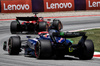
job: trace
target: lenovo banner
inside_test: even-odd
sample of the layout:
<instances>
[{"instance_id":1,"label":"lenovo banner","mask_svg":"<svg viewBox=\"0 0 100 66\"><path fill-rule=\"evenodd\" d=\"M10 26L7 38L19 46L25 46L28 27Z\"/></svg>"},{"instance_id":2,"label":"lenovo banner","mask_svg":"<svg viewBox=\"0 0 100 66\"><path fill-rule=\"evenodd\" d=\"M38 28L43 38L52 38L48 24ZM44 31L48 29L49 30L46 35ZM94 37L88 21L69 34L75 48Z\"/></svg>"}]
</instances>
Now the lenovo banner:
<instances>
[{"instance_id":1,"label":"lenovo banner","mask_svg":"<svg viewBox=\"0 0 100 66\"><path fill-rule=\"evenodd\" d=\"M32 12L32 7L31 0L1 0L1 12L4 13L9 13L22 12Z\"/></svg>"},{"instance_id":2,"label":"lenovo banner","mask_svg":"<svg viewBox=\"0 0 100 66\"><path fill-rule=\"evenodd\" d=\"M44 0L44 12L48 12L61 11L70 11L74 10L74 0Z\"/></svg>"},{"instance_id":3,"label":"lenovo banner","mask_svg":"<svg viewBox=\"0 0 100 66\"><path fill-rule=\"evenodd\" d=\"M86 9L89 10L100 10L100 0L86 0Z\"/></svg>"}]
</instances>

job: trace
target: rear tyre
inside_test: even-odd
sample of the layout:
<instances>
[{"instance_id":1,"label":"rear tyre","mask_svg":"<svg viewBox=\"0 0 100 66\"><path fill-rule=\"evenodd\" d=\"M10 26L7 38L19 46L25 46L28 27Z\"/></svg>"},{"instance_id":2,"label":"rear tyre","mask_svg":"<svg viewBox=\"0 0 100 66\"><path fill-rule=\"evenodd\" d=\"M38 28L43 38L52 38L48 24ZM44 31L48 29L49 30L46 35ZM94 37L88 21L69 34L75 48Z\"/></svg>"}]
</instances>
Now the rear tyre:
<instances>
[{"instance_id":1,"label":"rear tyre","mask_svg":"<svg viewBox=\"0 0 100 66\"><path fill-rule=\"evenodd\" d=\"M21 27L17 27L21 24L20 23L16 21L12 21L10 26L10 30L12 34L17 34L15 33L19 32L19 28Z\"/></svg>"},{"instance_id":2,"label":"rear tyre","mask_svg":"<svg viewBox=\"0 0 100 66\"><path fill-rule=\"evenodd\" d=\"M13 36L9 38L8 47L8 51L9 55L18 55L20 51L21 45L21 41L19 36Z\"/></svg>"},{"instance_id":3,"label":"rear tyre","mask_svg":"<svg viewBox=\"0 0 100 66\"><path fill-rule=\"evenodd\" d=\"M52 49L51 42L48 40L38 40L40 41L36 44L35 49L35 55L37 59L39 59L50 58L52 54Z\"/></svg>"},{"instance_id":4,"label":"rear tyre","mask_svg":"<svg viewBox=\"0 0 100 66\"><path fill-rule=\"evenodd\" d=\"M54 28L54 29L59 30L61 30L63 28L62 24L60 20L54 19L53 22L53 24L52 24Z\"/></svg>"},{"instance_id":5,"label":"rear tyre","mask_svg":"<svg viewBox=\"0 0 100 66\"><path fill-rule=\"evenodd\" d=\"M64 55L62 54L56 54L56 59L63 59L64 57Z\"/></svg>"},{"instance_id":6,"label":"rear tyre","mask_svg":"<svg viewBox=\"0 0 100 66\"><path fill-rule=\"evenodd\" d=\"M49 27L47 23L45 22L39 22L39 31L48 31L48 27Z\"/></svg>"},{"instance_id":7,"label":"rear tyre","mask_svg":"<svg viewBox=\"0 0 100 66\"><path fill-rule=\"evenodd\" d=\"M92 59L94 52L94 45L92 40L87 40L86 39L85 44L81 51L80 52L79 59L83 60L87 60Z\"/></svg>"}]
</instances>

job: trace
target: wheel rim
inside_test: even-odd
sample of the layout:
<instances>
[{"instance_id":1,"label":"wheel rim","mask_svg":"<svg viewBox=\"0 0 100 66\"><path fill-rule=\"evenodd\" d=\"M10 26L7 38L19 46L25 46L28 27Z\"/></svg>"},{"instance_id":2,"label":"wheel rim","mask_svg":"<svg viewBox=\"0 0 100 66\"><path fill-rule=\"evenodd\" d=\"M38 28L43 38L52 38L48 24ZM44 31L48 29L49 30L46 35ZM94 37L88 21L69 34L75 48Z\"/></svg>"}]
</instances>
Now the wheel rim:
<instances>
[{"instance_id":1,"label":"wheel rim","mask_svg":"<svg viewBox=\"0 0 100 66\"><path fill-rule=\"evenodd\" d=\"M35 49L35 55L38 59L39 55L39 46L40 45L36 44Z\"/></svg>"},{"instance_id":2,"label":"wheel rim","mask_svg":"<svg viewBox=\"0 0 100 66\"><path fill-rule=\"evenodd\" d=\"M10 39L9 38L8 48L8 52L11 53L12 44L12 40Z\"/></svg>"},{"instance_id":3,"label":"wheel rim","mask_svg":"<svg viewBox=\"0 0 100 66\"><path fill-rule=\"evenodd\" d=\"M48 27L49 28L47 24L46 26L46 31L48 31Z\"/></svg>"},{"instance_id":4,"label":"wheel rim","mask_svg":"<svg viewBox=\"0 0 100 66\"><path fill-rule=\"evenodd\" d=\"M62 26L60 22L58 25L58 28L60 31Z\"/></svg>"}]
</instances>

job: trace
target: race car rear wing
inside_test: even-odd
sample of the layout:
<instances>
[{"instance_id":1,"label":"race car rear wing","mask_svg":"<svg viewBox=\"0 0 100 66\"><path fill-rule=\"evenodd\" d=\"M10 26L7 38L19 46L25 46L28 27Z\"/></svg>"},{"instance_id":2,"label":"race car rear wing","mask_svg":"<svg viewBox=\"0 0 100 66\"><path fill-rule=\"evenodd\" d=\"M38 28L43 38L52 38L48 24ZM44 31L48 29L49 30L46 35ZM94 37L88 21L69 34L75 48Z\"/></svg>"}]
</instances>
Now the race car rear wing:
<instances>
[{"instance_id":1,"label":"race car rear wing","mask_svg":"<svg viewBox=\"0 0 100 66\"><path fill-rule=\"evenodd\" d=\"M85 36L86 33L84 32L54 32L52 35L52 36L57 37L68 38L72 38L76 37Z\"/></svg>"},{"instance_id":2,"label":"race car rear wing","mask_svg":"<svg viewBox=\"0 0 100 66\"><path fill-rule=\"evenodd\" d=\"M52 32L51 39L55 42L53 43L60 44L62 43L57 43L56 40L55 36L56 37L69 38L79 37L82 36L81 40L78 42L78 44L82 44L82 46L87 38L87 36L85 34L87 33L83 32L54 32L53 34ZM66 42L66 41L65 40L65 42Z\"/></svg>"},{"instance_id":3,"label":"race car rear wing","mask_svg":"<svg viewBox=\"0 0 100 66\"><path fill-rule=\"evenodd\" d=\"M38 17L16 17L17 22L18 20L27 21L37 21L38 19Z\"/></svg>"}]
</instances>

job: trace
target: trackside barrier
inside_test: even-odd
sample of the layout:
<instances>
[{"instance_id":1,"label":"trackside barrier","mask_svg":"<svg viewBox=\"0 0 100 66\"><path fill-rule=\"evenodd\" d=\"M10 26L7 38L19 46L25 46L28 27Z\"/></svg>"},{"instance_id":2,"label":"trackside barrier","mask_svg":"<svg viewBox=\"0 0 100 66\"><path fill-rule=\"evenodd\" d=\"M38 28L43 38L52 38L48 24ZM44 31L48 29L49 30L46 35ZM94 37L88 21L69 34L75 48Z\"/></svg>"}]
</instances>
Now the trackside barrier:
<instances>
[{"instance_id":1,"label":"trackside barrier","mask_svg":"<svg viewBox=\"0 0 100 66\"><path fill-rule=\"evenodd\" d=\"M100 0L0 0L0 12L3 13L14 13L25 12L23 13L30 12L51 12L62 11L66 11L81 10L100 10Z\"/></svg>"},{"instance_id":2,"label":"trackside barrier","mask_svg":"<svg viewBox=\"0 0 100 66\"><path fill-rule=\"evenodd\" d=\"M100 10L100 0L86 0L86 10Z\"/></svg>"},{"instance_id":3,"label":"trackside barrier","mask_svg":"<svg viewBox=\"0 0 100 66\"><path fill-rule=\"evenodd\" d=\"M86 10L86 0L74 0L75 6L75 10Z\"/></svg>"},{"instance_id":4,"label":"trackside barrier","mask_svg":"<svg viewBox=\"0 0 100 66\"><path fill-rule=\"evenodd\" d=\"M32 12L44 12L44 4L43 0L32 0Z\"/></svg>"},{"instance_id":5,"label":"trackside barrier","mask_svg":"<svg viewBox=\"0 0 100 66\"><path fill-rule=\"evenodd\" d=\"M23 12L32 12L32 5L31 0L1 0L1 12L4 13L10 13Z\"/></svg>"},{"instance_id":6,"label":"trackside barrier","mask_svg":"<svg viewBox=\"0 0 100 66\"><path fill-rule=\"evenodd\" d=\"M51 12L54 11L52 12L57 11L70 11L74 10L74 0L44 0L44 12Z\"/></svg>"}]
</instances>

